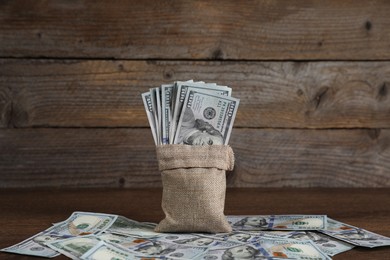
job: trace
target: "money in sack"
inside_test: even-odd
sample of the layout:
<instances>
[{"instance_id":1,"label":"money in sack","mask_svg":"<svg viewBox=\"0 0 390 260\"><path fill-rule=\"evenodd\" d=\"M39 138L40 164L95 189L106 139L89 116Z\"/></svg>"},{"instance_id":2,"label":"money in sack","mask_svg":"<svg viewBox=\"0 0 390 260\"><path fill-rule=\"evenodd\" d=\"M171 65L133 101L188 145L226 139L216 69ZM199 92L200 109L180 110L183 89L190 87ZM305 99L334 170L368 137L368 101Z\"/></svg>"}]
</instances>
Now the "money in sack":
<instances>
[{"instance_id":1,"label":"money in sack","mask_svg":"<svg viewBox=\"0 0 390 260\"><path fill-rule=\"evenodd\" d=\"M161 172L163 188L162 203L162 208L165 214L165 218L159 223L155 230L158 232L207 232L212 233L227 232L231 232L231 227L224 214L224 210L226 187L226 171L232 171L234 164L234 156L233 151L229 145L217 145L195 146L188 145L173 144L156 146L159 169Z\"/></svg>"}]
</instances>

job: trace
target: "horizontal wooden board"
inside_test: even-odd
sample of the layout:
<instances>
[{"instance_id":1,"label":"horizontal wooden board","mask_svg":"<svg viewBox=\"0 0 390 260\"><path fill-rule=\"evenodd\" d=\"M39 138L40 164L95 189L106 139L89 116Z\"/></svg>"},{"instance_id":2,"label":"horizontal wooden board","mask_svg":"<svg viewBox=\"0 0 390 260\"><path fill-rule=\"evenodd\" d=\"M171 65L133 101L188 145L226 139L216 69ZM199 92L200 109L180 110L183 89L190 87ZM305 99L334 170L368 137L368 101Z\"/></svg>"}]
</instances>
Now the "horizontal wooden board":
<instances>
[{"instance_id":1,"label":"horizontal wooden board","mask_svg":"<svg viewBox=\"0 0 390 260\"><path fill-rule=\"evenodd\" d=\"M196 79L233 87L233 95L241 100L235 124L236 127L312 128L390 128L390 62L243 62L141 61L22 60L8 59L0 59L0 127L144 127L148 126L144 109L140 95L151 88L177 80Z\"/></svg>"},{"instance_id":2,"label":"horizontal wooden board","mask_svg":"<svg viewBox=\"0 0 390 260\"><path fill-rule=\"evenodd\" d=\"M330 187L390 187L390 130L280 130L270 129L266 130L248 129L237 129L231 144L236 152L236 166L237 172L231 176L230 184L235 187L278 187L282 186L305 187L319 186Z\"/></svg>"},{"instance_id":3,"label":"horizontal wooden board","mask_svg":"<svg viewBox=\"0 0 390 260\"><path fill-rule=\"evenodd\" d=\"M108 130L104 129L12 129L0 131L0 169L1 187L11 187L15 186L28 187L53 186L90 187L96 186L109 187L118 187L127 186L131 187L154 186L160 185L151 134L146 132L146 129L112 129Z\"/></svg>"},{"instance_id":4,"label":"horizontal wooden board","mask_svg":"<svg viewBox=\"0 0 390 260\"><path fill-rule=\"evenodd\" d=\"M152 136L146 129L55 129L34 128L30 129L0 129L0 188L21 187L123 187L136 188L161 186ZM390 130L334 130L234 129L230 143L234 150L236 159L234 171L227 174L229 187L283 187L287 186L300 187L390 187Z\"/></svg>"},{"instance_id":5,"label":"horizontal wooden board","mask_svg":"<svg viewBox=\"0 0 390 260\"><path fill-rule=\"evenodd\" d=\"M389 60L390 24L389 14L390 2L386 0L368 1L313 1L309 0L275 1L150 1L123 0L100 2L83 0L69 1L58 0L48 1L42 0L28 1L19 0L15 1L0 1L0 57L87 57L139 59L241 59L258 60L271 59L275 60L296 59L315 60L319 59L366 60Z\"/></svg>"}]
</instances>

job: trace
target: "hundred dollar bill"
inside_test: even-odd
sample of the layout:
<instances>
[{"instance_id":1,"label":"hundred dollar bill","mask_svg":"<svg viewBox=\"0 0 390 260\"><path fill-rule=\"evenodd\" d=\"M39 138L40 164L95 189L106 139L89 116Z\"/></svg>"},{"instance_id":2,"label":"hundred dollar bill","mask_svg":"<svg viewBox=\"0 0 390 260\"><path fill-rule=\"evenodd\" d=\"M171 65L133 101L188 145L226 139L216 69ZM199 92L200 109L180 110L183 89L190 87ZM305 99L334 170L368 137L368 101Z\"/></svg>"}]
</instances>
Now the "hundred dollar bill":
<instances>
[{"instance_id":1,"label":"hundred dollar bill","mask_svg":"<svg viewBox=\"0 0 390 260\"><path fill-rule=\"evenodd\" d=\"M354 246L345 242L343 242L339 240L334 239L331 237L318 232L308 231L294 231L292 232L286 232L285 238L287 238L299 240L310 240L323 252L330 256L333 256L340 253L351 250Z\"/></svg>"},{"instance_id":2,"label":"hundred dollar bill","mask_svg":"<svg viewBox=\"0 0 390 260\"><path fill-rule=\"evenodd\" d=\"M347 242L357 246L367 247L371 248L383 246L390 246L390 238L360 228L350 225L328 218L328 225L326 229L319 231L327 235Z\"/></svg>"},{"instance_id":3,"label":"hundred dollar bill","mask_svg":"<svg viewBox=\"0 0 390 260\"><path fill-rule=\"evenodd\" d=\"M172 116L173 116L175 105L176 98L177 94L177 86L181 84L188 83L194 83L194 82L193 80L190 80L186 81L176 81L172 84L173 86L173 93L171 101L171 106ZM196 83L205 83L203 82L195 82Z\"/></svg>"},{"instance_id":4,"label":"hundred dollar bill","mask_svg":"<svg viewBox=\"0 0 390 260\"><path fill-rule=\"evenodd\" d=\"M235 98L227 96L212 94L209 92L197 90L189 88L187 92L182 111L177 128L174 143L177 144L200 145L216 145L228 144L228 143L239 104L239 100Z\"/></svg>"},{"instance_id":5,"label":"hundred dollar bill","mask_svg":"<svg viewBox=\"0 0 390 260\"><path fill-rule=\"evenodd\" d=\"M152 104L153 114L155 122L156 127L155 130L156 130L157 144L161 144L161 104L160 89L158 88L152 88L150 89L150 93Z\"/></svg>"},{"instance_id":6,"label":"hundred dollar bill","mask_svg":"<svg viewBox=\"0 0 390 260\"><path fill-rule=\"evenodd\" d=\"M171 105L172 103L173 94L174 86L173 84L168 84L166 85L162 85L161 87L162 101L162 144L169 144L169 139L170 125L172 120L173 114Z\"/></svg>"},{"instance_id":7,"label":"hundred dollar bill","mask_svg":"<svg viewBox=\"0 0 390 260\"><path fill-rule=\"evenodd\" d=\"M301 240L310 240L323 252L330 256L334 256L335 255L352 249L354 246L344 242L332 238L328 236L318 232L306 231L260 231L255 233L249 232L239 232L238 231L225 234L216 234L215 237L225 239L223 240L235 241L243 243L255 243L263 238L270 238L281 239L285 238Z\"/></svg>"},{"instance_id":8,"label":"hundred dollar bill","mask_svg":"<svg viewBox=\"0 0 390 260\"><path fill-rule=\"evenodd\" d=\"M66 238L66 236L61 236L53 234L50 234L54 227L51 227L46 230L35 235L17 244L0 250L1 251L11 253L26 255L37 256L42 257L51 258L55 257L59 255L59 253L45 245L46 242L52 241L60 239Z\"/></svg>"},{"instance_id":9,"label":"hundred dollar bill","mask_svg":"<svg viewBox=\"0 0 390 260\"><path fill-rule=\"evenodd\" d=\"M276 259L281 259L270 256L268 252L264 251L263 248L259 249L257 244L240 244L231 247L221 248L216 249L212 248L203 254L195 258L197 260L221 260L232 259L230 260L239 259L265 259L269 260Z\"/></svg>"},{"instance_id":10,"label":"hundred dollar bill","mask_svg":"<svg viewBox=\"0 0 390 260\"><path fill-rule=\"evenodd\" d=\"M307 241L300 241L293 239L283 239L267 238L263 238L256 243L258 249L263 248L270 256L282 258L301 259L308 259L329 260L332 259L323 252L311 241L305 240Z\"/></svg>"},{"instance_id":11,"label":"hundred dollar bill","mask_svg":"<svg viewBox=\"0 0 390 260\"><path fill-rule=\"evenodd\" d=\"M147 258L142 256L138 256L132 252L127 251L114 245L101 241L95 246L89 250L84 254L80 257L80 259L89 260L123 260L146 259L161 259L157 257L151 258Z\"/></svg>"},{"instance_id":12,"label":"hundred dollar bill","mask_svg":"<svg viewBox=\"0 0 390 260\"><path fill-rule=\"evenodd\" d=\"M121 235L108 233L104 233L97 236L101 240L111 244L115 244L121 247L125 248L129 248L142 244L150 242L151 241L146 238L142 238L128 235Z\"/></svg>"},{"instance_id":13,"label":"hundred dollar bill","mask_svg":"<svg viewBox=\"0 0 390 260\"><path fill-rule=\"evenodd\" d=\"M243 244L227 248L211 249L196 259L201 260L207 260L211 259L215 260L222 259L303 259L311 259L326 260L330 259L327 255L322 252L310 241L300 241L288 239L275 239L263 238L254 243L248 244Z\"/></svg>"},{"instance_id":14,"label":"hundred dollar bill","mask_svg":"<svg viewBox=\"0 0 390 260\"><path fill-rule=\"evenodd\" d=\"M56 251L72 259L80 259L80 257L91 249L101 241L97 236L93 235L87 235L85 236L73 237L54 241L46 242L46 245Z\"/></svg>"},{"instance_id":15,"label":"hundred dollar bill","mask_svg":"<svg viewBox=\"0 0 390 260\"><path fill-rule=\"evenodd\" d=\"M127 247L128 250L133 252L137 255L145 256L150 257L158 256L162 256L169 259L193 259L199 255L205 253L208 249L207 247L189 246L166 242L153 240L149 243L146 243L131 247Z\"/></svg>"},{"instance_id":16,"label":"hundred dollar bill","mask_svg":"<svg viewBox=\"0 0 390 260\"><path fill-rule=\"evenodd\" d=\"M133 247L140 244L149 242L148 240L129 236L118 235L107 233L103 233L98 235L89 235L74 237L44 243L49 247L62 254L72 259L80 259L80 257L86 253L95 246L101 241L106 242L110 244L114 244L124 249L128 247Z\"/></svg>"},{"instance_id":17,"label":"hundred dollar bill","mask_svg":"<svg viewBox=\"0 0 390 260\"><path fill-rule=\"evenodd\" d=\"M186 96L189 89L204 91L205 90L209 91L214 94L224 95L231 96L231 88L224 86L218 86L212 83L199 83L177 82L175 85L175 92L176 92L174 105L174 111L171 124L170 134L171 144L172 144L177 131L177 127L179 123L180 118L183 109Z\"/></svg>"},{"instance_id":18,"label":"hundred dollar bill","mask_svg":"<svg viewBox=\"0 0 390 260\"><path fill-rule=\"evenodd\" d=\"M151 130L154 141L157 146L158 142L157 144L157 138L155 121L154 116L152 103L151 94L150 92L146 92L141 94L142 98L145 109L145 110L147 117Z\"/></svg>"},{"instance_id":19,"label":"hundred dollar bill","mask_svg":"<svg viewBox=\"0 0 390 260\"><path fill-rule=\"evenodd\" d=\"M154 225L150 223L143 223L133 220L127 218L122 216L118 216L114 223L106 230L106 232L118 234L123 235L127 235L139 237L144 238L152 238L157 236L161 234L154 232L155 223Z\"/></svg>"},{"instance_id":20,"label":"hundred dollar bill","mask_svg":"<svg viewBox=\"0 0 390 260\"><path fill-rule=\"evenodd\" d=\"M108 228L114 223L117 218L117 215L105 214L101 213L83 212L73 212L71 216L66 220L62 222L56 224L51 231L51 234L55 234L61 236L77 236L91 234L98 234L104 231Z\"/></svg>"},{"instance_id":21,"label":"hundred dollar bill","mask_svg":"<svg viewBox=\"0 0 390 260\"><path fill-rule=\"evenodd\" d=\"M234 231L230 233L219 233L212 236L217 239L221 239L225 241L233 241L243 243L252 243L256 242L264 236L261 232L251 233L252 232L238 231Z\"/></svg>"},{"instance_id":22,"label":"hundred dollar bill","mask_svg":"<svg viewBox=\"0 0 390 260\"><path fill-rule=\"evenodd\" d=\"M218 239L217 239L211 236L210 237L206 237L194 234L179 234L171 233L169 234L162 234L154 239L155 241L166 242L181 245L191 246L204 247L211 247L222 240Z\"/></svg>"},{"instance_id":23,"label":"hundred dollar bill","mask_svg":"<svg viewBox=\"0 0 390 260\"><path fill-rule=\"evenodd\" d=\"M255 215L251 216L227 216L229 223L231 223L233 230L240 231L273 230L321 230L326 228L327 219L327 215Z\"/></svg>"}]
</instances>

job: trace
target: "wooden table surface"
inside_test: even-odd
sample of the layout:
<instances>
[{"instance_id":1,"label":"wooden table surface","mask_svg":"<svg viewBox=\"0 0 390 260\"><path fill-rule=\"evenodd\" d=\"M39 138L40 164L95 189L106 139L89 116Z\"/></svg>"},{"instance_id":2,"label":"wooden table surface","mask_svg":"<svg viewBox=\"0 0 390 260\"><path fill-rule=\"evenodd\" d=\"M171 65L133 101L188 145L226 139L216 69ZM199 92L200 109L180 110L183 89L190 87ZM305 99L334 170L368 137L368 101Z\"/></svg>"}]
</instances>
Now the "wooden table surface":
<instances>
[{"instance_id":1,"label":"wooden table surface","mask_svg":"<svg viewBox=\"0 0 390 260\"><path fill-rule=\"evenodd\" d=\"M2 189L0 193L0 221L2 227L0 231L0 249L15 244L47 228L53 223L66 219L74 211L86 211L119 214L135 220L157 222L164 216L160 206L161 200L161 189L43 189L36 190L16 189ZM304 188L296 189L291 188L257 189L228 189L225 209L225 213L231 215L262 214L325 214L334 219L372 231L390 237L390 189L380 189L312 188L308 189ZM384 247L373 249L359 248L337 255L332 259L390 259L390 247ZM32 257L9 254L0 252L0 259L38 259ZM67 259L61 256L56 259Z\"/></svg>"}]
</instances>

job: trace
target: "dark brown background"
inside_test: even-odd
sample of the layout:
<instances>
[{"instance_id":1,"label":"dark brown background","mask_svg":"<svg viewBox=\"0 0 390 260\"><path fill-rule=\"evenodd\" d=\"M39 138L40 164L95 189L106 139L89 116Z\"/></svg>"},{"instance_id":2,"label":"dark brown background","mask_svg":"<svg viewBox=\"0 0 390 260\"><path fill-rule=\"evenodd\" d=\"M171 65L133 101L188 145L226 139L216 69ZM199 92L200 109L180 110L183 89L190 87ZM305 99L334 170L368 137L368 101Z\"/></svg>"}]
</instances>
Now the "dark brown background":
<instances>
[{"instance_id":1,"label":"dark brown background","mask_svg":"<svg viewBox=\"0 0 390 260\"><path fill-rule=\"evenodd\" d=\"M25 1L0 1L0 188L49 187L161 187L152 138L140 94L152 87L177 80L203 80L233 87L233 95L241 99L231 143L236 155L236 168L228 177L229 187L390 187L390 1L302 1L119 1L45 0Z\"/></svg>"}]
</instances>

